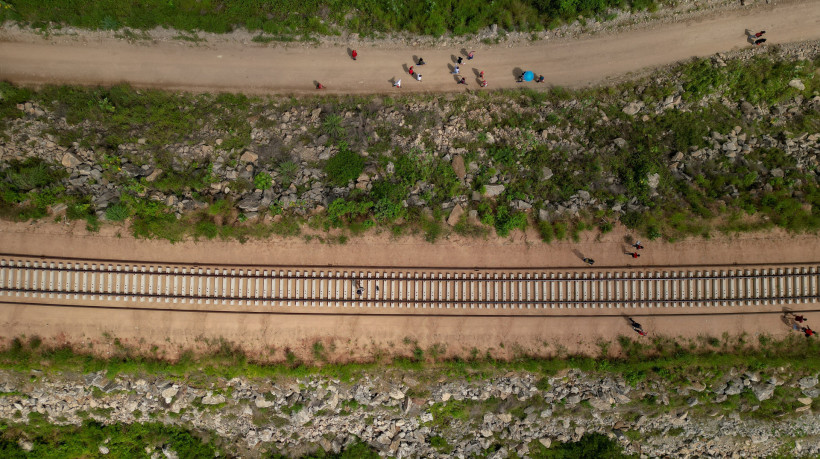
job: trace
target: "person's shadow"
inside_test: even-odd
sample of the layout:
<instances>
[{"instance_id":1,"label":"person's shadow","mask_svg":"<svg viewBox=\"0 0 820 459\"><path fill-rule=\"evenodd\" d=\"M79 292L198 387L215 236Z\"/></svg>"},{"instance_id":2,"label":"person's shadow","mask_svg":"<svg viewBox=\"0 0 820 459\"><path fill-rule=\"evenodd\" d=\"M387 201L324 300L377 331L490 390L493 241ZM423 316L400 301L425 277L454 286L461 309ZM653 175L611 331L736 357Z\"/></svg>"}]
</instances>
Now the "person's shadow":
<instances>
[{"instance_id":1,"label":"person's shadow","mask_svg":"<svg viewBox=\"0 0 820 459\"><path fill-rule=\"evenodd\" d=\"M524 72L521 68L517 67L513 69L512 73L514 78L516 82L518 82L522 81L523 74Z\"/></svg>"},{"instance_id":2,"label":"person's shadow","mask_svg":"<svg viewBox=\"0 0 820 459\"><path fill-rule=\"evenodd\" d=\"M348 57L352 59L352 50L353 52L352 48L347 47L349 48L347 48L347 53Z\"/></svg>"},{"instance_id":3,"label":"person's shadow","mask_svg":"<svg viewBox=\"0 0 820 459\"><path fill-rule=\"evenodd\" d=\"M573 249L572 251L574 255L578 257L579 259L584 260L586 257L577 249Z\"/></svg>"},{"instance_id":4,"label":"person's shadow","mask_svg":"<svg viewBox=\"0 0 820 459\"><path fill-rule=\"evenodd\" d=\"M405 74L409 74L409 66L407 64L403 64L403 69Z\"/></svg>"},{"instance_id":5,"label":"person's shadow","mask_svg":"<svg viewBox=\"0 0 820 459\"><path fill-rule=\"evenodd\" d=\"M745 33L747 38L747 42L750 44L754 44L755 41L754 32L749 29L745 29Z\"/></svg>"},{"instance_id":6,"label":"person's shadow","mask_svg":"<svg viewBox=\"0 0 820 459\"><path fill-rule=\"evenodd\" d=\"M452 63L457 63L458 61L458 59L456 55L451 55L451 59Z\"/></svg>"},{"instance_id":7,"label":"person's shadow","mask_svg":"<svg viewBox=\"0 0 820 459\"><path fill-rule=\"evenodd\" d=\"M460 83L463 77L461 75L455 74L454 76L453 74L454 79L457 84ZM466 85L466 79L465 81L465 87Z\"/></svg>"},{"instance_id":8,"label":"person's shadow","mask_svg":"<svg viewBox=\"0 0 820 459\"><path fill-rule=\"evenodd\" d=\"M480 78L480 73L479 69L475 68L472 68L473 73L474 73L477 78Z\"/></svg>"},{"instance_id":9,"label":"person's shadow","mask_svg":"<svg viewBox=\"0 0 820 459\"><path fill-rule=\"evenodd\" d=\"M462 48L460 52L464 57L468 57L469 55L469 54L466 48Z\"/></svg>"},{"instance_id":10,"label":"person's shadow","mask_svg":"<svg viewBox=\"0 0 820 459\"><path fill-rule=\"evenodd\" d=\"M412 60L414 64L414 65L418 65L419 59L420 58L416 55L414 55L412 56Z\"/></svg>"},{"instance_id":11,"label":"person's shadow","mask_svg":"<svg viewBox=\"0 0 820 459\"><path fill-rule=\"evenodd\" d=\"M319 82L316 80L314 80L313 83L314 86L317 90L319 87Z\"/></svg>"},{"instance_id":12,"label":"person's shadow","mask_svg":"<svg viewBox=\"0 0 820 459\"><path fill-rule=\"evenodd\" d=\"M453 73L455 69L455 66L452 64L448 64L448 68L451 74L452 73Z\"/></svg>"}]
</instances>

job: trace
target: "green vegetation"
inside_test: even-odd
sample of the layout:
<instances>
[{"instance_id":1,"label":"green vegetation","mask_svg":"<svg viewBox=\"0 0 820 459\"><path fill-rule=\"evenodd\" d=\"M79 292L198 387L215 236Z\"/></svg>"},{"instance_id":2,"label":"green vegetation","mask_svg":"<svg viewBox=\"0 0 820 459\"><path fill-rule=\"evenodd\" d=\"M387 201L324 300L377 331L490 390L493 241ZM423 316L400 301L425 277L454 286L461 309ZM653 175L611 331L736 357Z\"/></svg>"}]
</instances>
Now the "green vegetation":
<instances>
[{"instance_id":1,"label":"green vegetation","mask_svg":"<svg viewBox=\"0 0 820 459\"><path fill-rule=\"evenodd\" d=\"M628 455L624 453L622 447L615 441L602 434L592 433L583 435L579 441L566 443L560 442L553 443L549 449L545 447L538 441L534 441L529 444L530 448L530 457L537 459L566 459L589 458L607 458L616 459L635 458L639 456L635 455Z\"/></svg>"},{"instance_id":2,"label":"green vegetation","mask_svg":"<svg viewBox=\"0 0 820 459\"><path fill-rule=\"evenodd\" d=\"M217 436L212 433L199 433L181 427L159 423L140 423L104 425L94 420L87 420L80 426L61 426L50 424L36 413L27 424L0 422L0 456L9 459L38 457L59 459L66 458L102 457L98 448L103 445L109 451L105 457L122 458L149 458L165 449L175 452L181 458L231 457L231 452L214 440ZM379 454L365 443L359 441L347 446L340 454L328 453L321 449L300 457L304 459L377 459ZM275 459L286 459L288 457L269 451L264 457ZM23 450L18 441L29 441L32 447L30 451Z\"/></svg>"},{"instance_id":3,"label":"green vegetation","mask_svg":"<svg viewBox=\"0 0 820 459\"><path fill-rule=\"evenodd\" d=\"M159 26L174 28L179 30L224 33L240 27L266 34L272 39L287 41L296 36L339 34L343 30L368 35L383 32L403 31L420 34L441 35L449 31L457 35L469 34L495 23L507 30L538 30L567 21L574 21L580 15L588 17L601 15L609 8L655 9L657 4L651 0L502 0L489 3L476 0L443 0L435 2L392 2L388 0L338 0L298 2L287 0L246 1L200 0L95 0L84 3L73 0L7 0L0 3L0 22L7 19L22 21L41 28L48 22L90 29L115 30L122 28L149 29ZM265 42L265 35L254 41Z\"/></svg>"},{"instance_id":4,"label":"green vegetation","mask_svg":"<svg viewBox=\"0 0 820 459\"><path fill-rule=\"evenodd\" d=\"M99 457L98 447L103 445L109 449L111 457L130 458L142 457L146 458L151 456L145 450L146 446L162 449L165 445L178 453L180 457L212 457L221 450L212 441L205 440L196 434L183 428L159 423L103 425L95 421L87 420L80 426L59 426L50 424L38 418L26 424L8 424L0 421L0 456L7 458L26 458L31 457L56 458ZM32 442L32 451L26 452L18 445L17 440L22 438Z\"/></svg>"},{"instance_id":5,"label":"green vegetation","mask_svg":"<svg viewBox=\"0 0 820 459\"><path fill-rule=\"evenodd\" d=\"M482 238L490 232L502 237L534 225L544 241L579 239L585 230L611 231L618 221L646 239L676 239L781 227L793 232L816 232L820 227L820 193L817 168L785 149L784 142L820 132L820 114L805 104L820 90L819 59L794 61L763 54L748 60L729 60L725 67L708 60L694 60L653 78L614 86L573 91L556 87L545 93L528 89L460 94L447 101L430 95L410 95L397 98L363 97L249 98L239 95L197 95L117 87L109 88L46 87L36 92L0 82L0 122L7 137L9 123L24 114L16 105L29 102L67 120L48 129L58 144L93 150L104 179L117 186L121 195L105 209L95 208L90 196L68 191L65 168L33 159L0 165L0 217L24 220L46 217L50 205L65 204L66 218L86 220L91 230L99 226L98 215L113 221L129 220L133 235L178 241L188 237L247 240L275 235L298 236L305 225L320 232L343 227L343 235L309 234L318 241L340 243L373 227L397 235L416 234L432 242L453 233ZM260 159L251 174L227 179L223 170L237 165L253 129L273 129L280 114L292 111L307 113L319 106L323 114L301 138L288 145L255 145ZM475 136L460 131L451 144L459 150L472 180L460 181L449 159L426 134L414 149L397 148L426 130L437 130L449 119L462 120ZM267 188L282 194L294 184L296 200L273 202L258 211L256 220L238 211L238 192ZM339 150L327 160L303 159L292 151L314 136L325 136ZM729 133L756 139L756 145L734 155L697 156L705 149L719 148ZM167 146L203 144L214 149L188 162L175 158ZM465 217L452 229L442 223L456 200L477 213L478 221ZM316 203L303 198L318 184L331 199L325 211L308 217ZM553 209L586 192L595 204L560 214ZM356 180L364 170L373 177L366 185L343 193L329 192ZM405 120L400 127L382 118L385 108L398 108ZM163 170L152 182L134 171L145 164ZM634 117L623 113L625 103L642 102L648 108ZM653 109L678 92L684 98L680 107ZM469 199L502 182L504 192L491 198ZM760 116L745 116L738 106L745 101L762 108ZM301 166L325 171L326 177L305 179ZM196 201L194 210L182 211L172 203L188 199ZM575 142L583 148L569 149L551 142L556 140ZM417 112L400 108L423 103L431 107ZM804 101L799 114L787 110L797 100ZM805 84L804 91L788 85L795 77ZM547 221L534 221L542 210L547 210ZM222 194L225 184L233 193Z\"/></svg>"},{"instance_id":6,"label":"green vegetation","mask_svg":"<svg viewBox=\"0 0 820 459\"><path fill-rule=\"evenodd\" d=\"M354 180L359 177L365 166L365 161L363 157L357 153L352 151L345 145L340 145L340 151L328 160L325 166L325 170L331 183L338 186L342 186L347 185L349 181Z\"/></svg>"}]
</instances>

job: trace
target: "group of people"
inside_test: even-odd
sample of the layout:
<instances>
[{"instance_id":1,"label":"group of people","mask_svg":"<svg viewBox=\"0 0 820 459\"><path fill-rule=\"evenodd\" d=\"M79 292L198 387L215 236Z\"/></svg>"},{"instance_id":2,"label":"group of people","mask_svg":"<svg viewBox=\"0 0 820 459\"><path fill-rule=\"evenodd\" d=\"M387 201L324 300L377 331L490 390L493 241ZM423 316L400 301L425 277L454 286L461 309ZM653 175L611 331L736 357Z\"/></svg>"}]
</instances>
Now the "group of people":
<instances>
[{"instance_id":1,"label":"group of people","mask_svg":"<svg viewBox=\"0 0 820 459\"><path fill-rule=\"evenodd\" d=\"M633 251L629 251L625 252L625 253L633 258L637 258L641 256L637 251L638 250L645 249L640 240L638 240L630 246L637 250ZM587 257L582 257L582 261L591 266L595 264L595 260Z\"/></svg>"},{"instance_id":2,"label":"group of people","mask_svg":"<svg viewBox=\"0 0 820 459\"><path fill-rule=\"evenodd\" d=\"M794 330L798 330L802 332L805 337L809 338L816 333L807 325L805 325L806 320L805 316L796 314L792 312L787 312L785 315L787 319L790 317L792 321L792 327Z\"/></svg>"},{"instance_id":3,"label":"group of people","mask_svg":"<svg viewBox=\"0 0 820 459\"><path fill-rule=\"evenodd\" d=\"M408 74L418 82L422 82L422 75L415 70L415 67L426 65L426 63L422 57L419 57L415 63L409 67ZM456 64L452 73L455 75L459 74L460 70L459 66L463 64L464 60L464 56L458 56L456 60ZM479 75L481 87L487 87L488 83L484 77L484 71L481 71ZM350 51L350 56L352 60L357 61L358 53L355 49ZM402 84L402 80L400 78L395 80L392 84L393 87L401 88ZM475 56L475 51L470 51L465 58L468 60L472 60ZM462 77L461 79L457 80L457 84L462 84L467 85L466 78ZM325 86L321 82L316 82L316 89L325 89Z\"/></svg>"}]
</instances>

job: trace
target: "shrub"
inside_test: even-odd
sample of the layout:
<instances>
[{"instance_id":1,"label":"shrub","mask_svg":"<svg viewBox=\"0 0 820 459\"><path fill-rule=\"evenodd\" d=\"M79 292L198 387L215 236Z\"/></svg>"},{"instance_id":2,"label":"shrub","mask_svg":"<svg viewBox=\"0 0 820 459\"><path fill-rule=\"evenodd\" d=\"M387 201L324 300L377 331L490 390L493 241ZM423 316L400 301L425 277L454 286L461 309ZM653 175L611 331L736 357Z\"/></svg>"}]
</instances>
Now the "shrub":
<instances>
[{"instance_id":1,"label":"shrub","mask_svg":"<svg viewBox=\"0 0 820 459\"><path fill-rule=\"evenodd\" d=\"M365 163L365 159L359 154L348 149L346 145L342 145L339 152L329 159L325 166L325 170L331 183L338 186L342 186L347 185L349 181L354 180L362 173Z\"/></svg>"},{"instance_id":2,"label":"shrub","mask_svg":"<svg viewBox=\"0 0 820 459\"><path fill-rule=\"evenodd\" d=\"M254 177L253 181L255 189L264 190L271 188L273 184L273 180L270 174L266 172L261 172Z\"/></svg>"},{"instance_id":3,"label":"shrub","mask_svg":"<svg viewBox=\"0 0 820 459\"><path fill-rule=\"evenodd\" d=\"M109 206L106 210L106 219L110 221L122 221L126 219L130 216L130 210L126 204L122 203L117 203Z\"/></svg>"}]
</instances>

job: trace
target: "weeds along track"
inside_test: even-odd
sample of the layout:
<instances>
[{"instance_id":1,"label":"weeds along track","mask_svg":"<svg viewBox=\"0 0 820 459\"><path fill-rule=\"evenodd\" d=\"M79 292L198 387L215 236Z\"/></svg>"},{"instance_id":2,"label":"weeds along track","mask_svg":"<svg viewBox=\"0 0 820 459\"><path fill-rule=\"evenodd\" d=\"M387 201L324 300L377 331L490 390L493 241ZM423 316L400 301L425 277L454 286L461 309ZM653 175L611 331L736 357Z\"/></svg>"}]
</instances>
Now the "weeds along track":
<instances>
[{"instance_id":1,"label":"weeds along track","mask_svg":"<svg viewBox=\"0 0 820 459\"><path fill-rule=\"evenodd\" d=\"M584 312L600 315L617 315L627 313L679 313L732 312L735 307L770 306L818 302L819 265L779 265L729 266L572 269L449 269L344 267L222 266L4 256L0 254L0 302L20 303L218 312L453 315L557 315ZM751 307L742 311L755 312Z\"/></svg>"}]
</instances>

